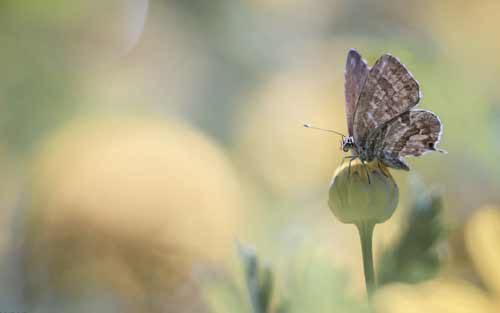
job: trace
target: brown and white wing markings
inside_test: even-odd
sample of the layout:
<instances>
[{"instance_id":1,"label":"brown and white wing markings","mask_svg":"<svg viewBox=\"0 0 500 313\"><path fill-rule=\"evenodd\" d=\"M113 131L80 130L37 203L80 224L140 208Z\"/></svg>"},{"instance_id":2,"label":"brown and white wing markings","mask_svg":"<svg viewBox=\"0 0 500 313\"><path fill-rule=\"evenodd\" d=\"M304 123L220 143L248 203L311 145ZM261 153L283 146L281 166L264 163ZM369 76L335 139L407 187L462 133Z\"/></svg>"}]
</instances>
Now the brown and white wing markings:
<instances>
[{"instance_id":1,"label":"brown and white wing markings","mask_svg":"<svg viewBox=\"0 0 500 313\"><path fill-rule=\"evenodd\" d=\"M380 127L377 131L370 135L367 141L367 148L373 151L373 156L381 161L386 165L393 168L399 169L410 170L403 158L407 156L418 156L431 151L440 151L436 146L440 139L442 131L442 124L438 117L432 112L424 110L410 110L399 115Z\"/></svg>"},{"instance_id":2,"label":"brown and white wing markings","mask_svg":"<svg viewBox=\"0 0 500 313\"><path fill-rule=\"evenodd\" d=\"M353 135L353 126L354 114L356 110L356 103L362 88L368 75L369 71L367 64L356 50L352 49L348 52L345 74L345 91L346 113L349 137Z\"/></svg>"},{"instance_id":3,"label":"brown and white wing markings","mask_svg":"<svg viewBox=\"0 0 500 313\"><path fill-rule=\"evenodd\" d=\"M400 63L398 59L388 54L385 54L379 58L375 65L370 70L362 89L356 105L353 122L353 132L354 140L358 146L363 147L369 134L382 125L393 118L409 110L417 105L421 97L418 83L404 65Z\"/></svg>"}]
</instances>

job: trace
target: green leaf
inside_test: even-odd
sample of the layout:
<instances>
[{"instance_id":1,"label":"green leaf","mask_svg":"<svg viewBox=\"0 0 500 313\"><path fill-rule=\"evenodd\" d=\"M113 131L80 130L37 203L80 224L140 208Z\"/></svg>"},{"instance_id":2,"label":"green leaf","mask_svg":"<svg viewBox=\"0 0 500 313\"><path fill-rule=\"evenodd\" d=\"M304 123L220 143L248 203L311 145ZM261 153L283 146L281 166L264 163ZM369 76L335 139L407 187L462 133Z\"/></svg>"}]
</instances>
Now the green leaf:
<instances>
[{"instance_id":1,"label":"green leaf","mask_svg":"<svg viewBox=\"0 0 500 313\"><path fill-rule=\"evenodd\" d=\"M410 210L405 224L400 235L391 247L387 248L382 254L379 263L378 281L380 286L386 284L395 282L416 283L433 278L439 270L440 262L436 247L443 238L444 228L441 219L441 209L442 207L441 198L439 194L425 190L421 183L416 182L413 187L413 193L417 196Z\"/></svg>"},{"instance_id":2,"label":"green leaf","mask_svg":"<svg viewBox=\"0 0 500 313\"><path fill-rule=\"evenodd\" d=\"M269 311L273 288L273 274L269 267L260 268L258 259L255 250L252 248L247 246L239 245L239 252L244 264L245 277L249 294L252 309L254 313L268 313Z\"/></svg>"}]
</instances>

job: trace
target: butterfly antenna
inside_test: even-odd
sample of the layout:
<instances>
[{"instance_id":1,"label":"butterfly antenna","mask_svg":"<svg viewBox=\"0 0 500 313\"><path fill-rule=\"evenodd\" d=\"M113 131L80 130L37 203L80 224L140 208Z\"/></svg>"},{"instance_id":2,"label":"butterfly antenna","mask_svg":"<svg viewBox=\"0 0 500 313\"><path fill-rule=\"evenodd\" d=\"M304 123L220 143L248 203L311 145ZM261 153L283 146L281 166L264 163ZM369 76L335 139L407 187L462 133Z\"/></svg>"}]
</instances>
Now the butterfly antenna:
<instances>
[{"instance_id":1,"label":"butterfly antenna","mask_svg":"<svg viewBox=\"0 0 500 313\"><path fill-rule=\"evenodd\" d=\"M327 129L316 127L310 124L306 124L308 123L302 125L306 128L307 128L319 130L333 133L339 135L343 137L347 137L345 135L339 132L333 130Z\"/></svg>"}]
</instances>

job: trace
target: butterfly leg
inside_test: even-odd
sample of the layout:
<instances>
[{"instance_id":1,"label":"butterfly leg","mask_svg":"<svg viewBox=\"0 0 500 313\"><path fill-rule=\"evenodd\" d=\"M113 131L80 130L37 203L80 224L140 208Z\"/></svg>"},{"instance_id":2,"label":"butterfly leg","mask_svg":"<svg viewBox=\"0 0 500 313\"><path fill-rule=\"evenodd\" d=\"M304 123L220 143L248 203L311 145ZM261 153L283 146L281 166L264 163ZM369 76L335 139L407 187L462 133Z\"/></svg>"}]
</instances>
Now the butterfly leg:
<instances>
[{"instance_id":1,"label":"butterfly leg","mask_svg":"<svg viewBox=\"0 0 500 313\"><path fill-rule=\"evenodd\" d=\"M381 166L381 162L377 162L378 166L379 169L384 176L388 177L384 170L383 170Z\"/></svg>"},{"instance_id":2,"label":"butterfly leg","mask_svg":"<svg viewBox=\"0 0 500 313\"><path fill-rule=\"evenodd\" d=\"M368 179L368 183L371 184L371 181L367 166L365 161L363 160L361 160L362 163L366 173Z\"/></svg>"},{"instance_id":3,"label":"butterfly leg","mask_svg":"<svg viewBox=\"0 0 500 313\"><path fill-rule=\"evenodd\" d=\"M343 157L341 160L341 164L340 162L339 166L342 166L344 163L346 159L351 158L351 156L345 156L347 157Z\"/></svg>"},{"instance_id":4,"label":"butterfly leg","mask_svg":"<svg viewBox=\"0 0 500 313\"><path fill-rule=\"evenodd\" d=\"M348 177L350 177L351 171L351 165L352 161L356 159L358 157L356 156L349 156L350 160L349 159L348 173Z\"/></svg>"},{"instance_id":5,"label":"butterfly leg","mask_svg":"<svg viewBox=\"0 0 500 313\"><path fill-rule=\"evenodd\" d=\"M346 159L351 159L352 161L353 156L346 156L344 157L343 157L339 166L342 166L344 163Z\"/></svg>"}]
</instances>

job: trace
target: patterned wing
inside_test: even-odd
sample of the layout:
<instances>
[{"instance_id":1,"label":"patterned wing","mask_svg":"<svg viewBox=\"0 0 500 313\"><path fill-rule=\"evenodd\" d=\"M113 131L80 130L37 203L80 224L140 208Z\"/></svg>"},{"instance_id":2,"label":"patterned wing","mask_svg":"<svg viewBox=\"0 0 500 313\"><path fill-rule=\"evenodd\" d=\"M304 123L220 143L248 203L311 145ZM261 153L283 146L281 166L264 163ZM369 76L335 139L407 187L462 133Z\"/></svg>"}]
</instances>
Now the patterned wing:
<instances>
[{"instance_id":1,"label":"patterned wing","mask_svg":"<svg viewBox=\"0 0 500 313\"><path fill-rule=\"evenodd\" d=\"M346 111L348 130L349 136L353 136L353 125L354 113L356 109L356 103L364 83L368 75L369 69L366 63L361 56L356 50L352 49L348 52L345 74L345 91Z\"/></svg>"},{"instance_id":2,"label":"patterned wing","mask_svg":"<svg viewBox=\"0 0 500 313\"><path fill-rule=\"evenodd\" d=\"M392 119L370 135L367 141L366 149L372 152L372 156L378 159L391 168L409 170L409 166L404 161L404 156L418 156L431 151L441 151L436 146L440 139L442 130L442 125L440 120L434 113L424 110L410 110Z\"/></svg>"},{"instance_id":3,"label":"patterned wing","mask_svg":"<svg viewBox=\"0 0 500 313\"><path fill-rule=\"evenodd\" d=\"M421 96L418 83L413 77L411 73L393 56L386 54L379 58L379 59L369 73L358 100L354 116L353 131L354 139L358 146L364 146L369 133L386 122L417 105Z\"/></svg>"}]
</instances>

